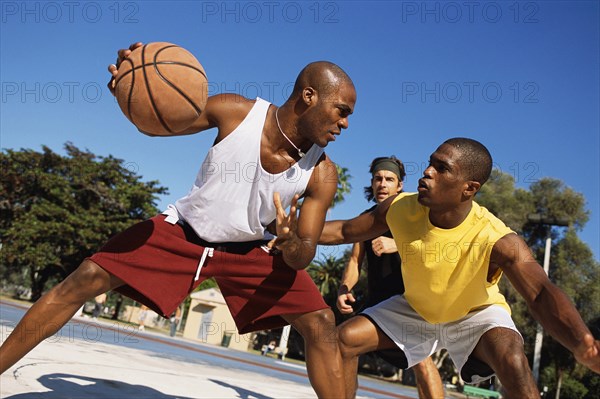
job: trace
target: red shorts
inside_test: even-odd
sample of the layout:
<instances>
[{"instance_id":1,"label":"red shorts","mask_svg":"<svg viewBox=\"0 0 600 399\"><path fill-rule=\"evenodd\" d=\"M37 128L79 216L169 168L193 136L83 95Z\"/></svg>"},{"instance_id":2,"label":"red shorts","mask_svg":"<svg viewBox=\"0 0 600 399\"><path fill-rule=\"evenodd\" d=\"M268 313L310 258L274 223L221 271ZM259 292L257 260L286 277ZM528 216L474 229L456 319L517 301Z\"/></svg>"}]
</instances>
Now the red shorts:
<instances>
[{"instance_id":1,"label":"red shorts","mask_svg":"<svg viewBox=\"0 0 600 399\"><path fill-rule=\"evenodd\" d=\"M281 315L301 314L328 308L316 286L305 270L296 271L285 264L281 256L269 253L261 248L265 241L242 243L208 243L199 238L189 225L167 223L163 214L135 225L113 238L90 259L112 274L124 281L125 285L115 290L147 306L167 318L185 298L206 278L214 277L219 286L240 333L280 327L288 324ZM195 275L206 247L215 249L212 256L205 256L199 279L195 281Z\"/></svg>"}]
</instances>

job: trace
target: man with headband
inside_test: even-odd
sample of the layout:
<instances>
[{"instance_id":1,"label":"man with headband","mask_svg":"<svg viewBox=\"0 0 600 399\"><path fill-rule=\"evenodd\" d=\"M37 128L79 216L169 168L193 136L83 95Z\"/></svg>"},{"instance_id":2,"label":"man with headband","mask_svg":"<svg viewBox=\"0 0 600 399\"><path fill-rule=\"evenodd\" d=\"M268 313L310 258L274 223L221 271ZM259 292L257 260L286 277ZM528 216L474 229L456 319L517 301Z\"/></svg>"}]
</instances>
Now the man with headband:
<instances>
[{"instance_id":1,"label":"man with headband","mask_svg":"<svg viewBox=\"0 0 600 399\"><path fill-rule=\"evenodd\" d=\"M374 239L353 244L351 255L343 273L341 284L338 293L337 306L342 314L350 314L354 312L352 304L356 301L351 291L359 279L361 266L366 255L367 260L368 292L366 307L370 307L395 295L404 294L404 284L401 272L401 260L390 231ZM369 170L372 176L370 185L364 188L365 197L369 201L373 201L379 204L389 197L402 192L405 173L404 164L394 156L375 158L372 162ZM417 381L417 387L420 398L444 398L444 393L439 372L430 357L413 367ZM398 349L389 349L375 352L384 360L401 369L407 369L407 360L403 352ZM371 212L377 205L374 206L364 212Z\"/></svg>"}]
</instances>

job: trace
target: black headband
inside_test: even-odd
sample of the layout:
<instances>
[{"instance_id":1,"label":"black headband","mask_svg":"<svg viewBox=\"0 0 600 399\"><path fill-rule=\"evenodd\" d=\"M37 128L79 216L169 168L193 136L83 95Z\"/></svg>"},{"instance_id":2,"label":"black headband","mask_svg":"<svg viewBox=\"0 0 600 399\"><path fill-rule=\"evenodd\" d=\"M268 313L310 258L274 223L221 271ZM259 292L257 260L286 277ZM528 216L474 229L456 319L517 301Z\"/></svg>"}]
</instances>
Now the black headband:
<instances>
[{"instance_id":1,"label":"black headband","mask_svg":"<svg viewBox=\"0 0 600 399\"><path fill-rule=\"evenodd\" d=\"M399 180L402 180L400 169L399 165L395 161L390 158L385 158L378 161L373 165L372 175L381 170L384 170L392 172L396 174Z\"/></svg>"}]
</instances>

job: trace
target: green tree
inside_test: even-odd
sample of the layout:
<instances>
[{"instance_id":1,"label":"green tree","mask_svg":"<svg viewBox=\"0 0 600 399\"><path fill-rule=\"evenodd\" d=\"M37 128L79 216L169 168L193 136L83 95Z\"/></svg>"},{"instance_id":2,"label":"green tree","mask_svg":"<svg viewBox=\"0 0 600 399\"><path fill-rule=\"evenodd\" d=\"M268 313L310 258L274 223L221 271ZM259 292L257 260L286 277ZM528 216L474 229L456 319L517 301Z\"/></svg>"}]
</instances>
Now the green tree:
<instances>
[{"instance_id":1,"label":"green tree","mask_svg":"<svg viewBox=\"0 0 600 399\"><path fill-rule=\"evenodd\" d=\"M322 260L316 260L312 262L307 269L309 274L319 289L320 292L329 305L332 299L337 297L337 290L339 286L343 270L346 262L347 256L344 256L337 258L333 255L328 255ZM335 304L335 299L333 301Z\"/></svg>"},{"instance_id":2,"label":"green tree","mask_svg":"<svg viewBox=\"0 0 600 399\"><path fill-rule=\"evenodd\" d=\"M338 204L345 200L345 195L351 192L352 187L349 181L352 177L349 173L348 169L344 167L340 167L340 166L336 164L337 171L338 177L338 181L337 190L330 208L334 208Z\"/></svg>"},{"instance_id":3,"label":"green tree","mask_svg":"<svg viewBox=\"0 0 600 399\"><path fill-rule=\"evenodd\" d=\"M44 146L41 153L28 149L2 151L0 155L2 174L0 178L0 238L2 245L0 252L0 274L5 282L27 286L32 290L32 300L38 299L48 282L63 278L75 269L83 259L96 251L108 238L133 224L156 214L157 195L167 193L166 188L159 186L158 181L142 182L133 165L111 156L103 157L79 149L71 143L66 143L64 147L66 155L62 156Z\"/></svg>"},{"instance_id":4,"label":"green tree","mask_svg":"<svg viewBox=\"0 0 600 399\"><path fill-rule=\"evenodd\" d=\"M543 262L546 238L550 235L552 241L549 274L550 279L571 298L586 322L600 313L600 265L594 258L590 248L577 237L577 231L581 230L589 218L589 212L585 208L585 199L583 195L574 191L559 180L550 178L543 178L531 185L529 191L515 188L512 176L495 171L490 181L483 186L477 201L503 220L514 230L523 236L540 264ZM550 367L554 377L545 380L557 385L550 388L554 392L560 390L561 381L567 381L571 388L577 386L577 381L588 378L590 372L577 366L572 354L548 336L544 337L542 355L542 369ZM525 340L527 353L531 358L534 346L537 324L530 315L524 301L504 278L501 283L501 289L511 305L513 317ZM529 222L526 216L530 213L538 213L557 218L567 217L570 223L568 228L547 226Z\"/></svg>"},{"instance_id":5,"label":"green tree","mask_svg":"<svg viewBox=\"0 0 600 399\"><path fill-rule=\"evenodd\" d=\"M338 291L342 277L344 268L348 261L351 251L349 247L340 255L329 253L314 261L308 266L307 271L318 288L325 301L332 309L336 317L336 321L339 323L347 319L352 316L341 314L337 308L336 304ZM353 289L353 291L356 301L354 305L355 309L361 309L366 297L367 289L366 279L364 273L361 273L361 277Z\"/></svg>"},{"instance_id":6,"label":"green tree","mask_svg":"<svg viewBox=\"0 0 600 399\"><path fill-rule=\"evenodd\" d=\"M564 377L560 391L556 390L558 385L556 379L557 371L552 365L543 370L540 377L541 385L549 388L545 397L553 398L558 397L562 399L582 399L587 397L589 390L586 386L579 381L568 376Z\"/></svg>"},{"instance_id":7,"label":"green tree","mask_svg":"<svg viewBox=\"0 0 600 399\"><path fill-rule=\"evenodd\" d=\"M483 185L476 198L476 202L484 205L487 209L506 223L506 225L516 231L522 231L524 224L527 223L527 214L535 212L531 194L527 190L516 188L513 176L494 169L487 183Z\"/></svg>"}]
</instances>

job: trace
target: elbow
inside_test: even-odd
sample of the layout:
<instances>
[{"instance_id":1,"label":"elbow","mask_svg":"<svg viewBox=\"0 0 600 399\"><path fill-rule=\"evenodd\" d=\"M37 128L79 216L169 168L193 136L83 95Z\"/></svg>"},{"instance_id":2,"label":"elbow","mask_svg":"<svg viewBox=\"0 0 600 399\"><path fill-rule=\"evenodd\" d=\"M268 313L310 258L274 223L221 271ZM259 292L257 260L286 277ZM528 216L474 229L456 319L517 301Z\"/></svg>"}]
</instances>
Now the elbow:
<instances>
[{"instance_id":1,"label":"elbow","mask_svg":"<svg viewBox=\"0 0 600 399\"><path fill-rule=\"evenodd\" d=\"M545 287L541 286L539 290L534 293L532 293L532 295L528 297L524 297L529 308L533 310L541 306L542 304L543 295L545 290Z\"/></svg>"},{"instance_id":2,"label":"elbow","mask_svg":"<svg viewBox=\"0 0 600 399\"><path fill-rule=\"evenodd\" d=\"M286 264L291 268L295 270L301 270L306 268L310 264L314 257L316 253L316 245L312 244L309 240L304 240L301 245L295 248L295 250L283 251L283 259Z\"/></svg>"},{"instance_id":3,"label":"elbow","mask_svg":"<svg viewBox=\"0 0 600 399\"><path fill-rule=\"evenodd\" d=\"M557 297L555 296L551 286L543 285L539 289L535 294L528 298L525 299L531 312L535 319L539 321L544 314L555 313L559 312L559 306L557 302Z\"/></svg>"}]
</instances>

